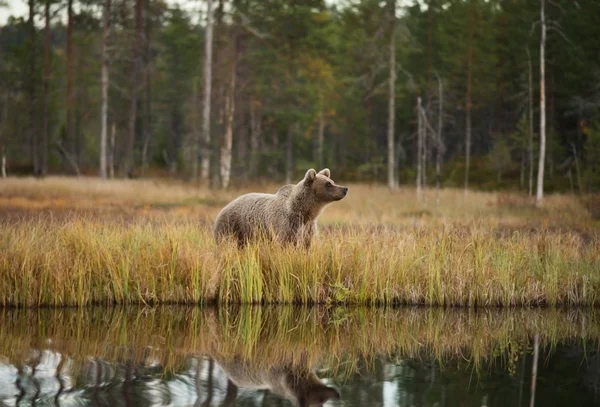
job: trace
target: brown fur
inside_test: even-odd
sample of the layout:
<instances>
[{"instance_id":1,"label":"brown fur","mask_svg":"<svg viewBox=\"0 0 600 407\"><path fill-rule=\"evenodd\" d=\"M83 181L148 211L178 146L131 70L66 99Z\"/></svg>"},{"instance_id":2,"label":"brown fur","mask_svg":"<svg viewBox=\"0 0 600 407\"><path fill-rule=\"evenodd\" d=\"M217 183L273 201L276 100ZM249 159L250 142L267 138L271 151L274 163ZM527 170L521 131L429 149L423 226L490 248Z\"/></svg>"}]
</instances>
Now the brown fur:
<instances>
[{"instance_id":1,"label":"brown fur","mask_svg":"<svg viewBox=\"0 0 600 407\"><path fill-rule=\"evenodd\" d=\"M250 389L267 389L274 394L289 400L299 407L310 407L321 406L330 399L339 400L340 394L335 388L326 386L315 373L304 364L295 365L289 364L283 364L266 368L259 368L249 362L237 359L227 362L217 360L218 365L222 368L232 383L238 387Z\"/></svg>"},{"instance_id":2,"label":"brown fur","mask_svg":"<svg viewBox=\"0 0 600 407\"><path fill-rule=\"evenodd\" d=\"M267 237L282 243L304 244L306 248L310 247L311 240L316 233L316 219L327 204L344 198L347 194L348 188L336 185L331 179L329 169L324 169L318 173L314 169L310 169L299 183L286 185L280 188L276 194L252 193L242 195L225 206L216 218L214 231L215 239L219 242L227 236L234 236L240 246L264 233Z\"/></svg>"}]
</instances>

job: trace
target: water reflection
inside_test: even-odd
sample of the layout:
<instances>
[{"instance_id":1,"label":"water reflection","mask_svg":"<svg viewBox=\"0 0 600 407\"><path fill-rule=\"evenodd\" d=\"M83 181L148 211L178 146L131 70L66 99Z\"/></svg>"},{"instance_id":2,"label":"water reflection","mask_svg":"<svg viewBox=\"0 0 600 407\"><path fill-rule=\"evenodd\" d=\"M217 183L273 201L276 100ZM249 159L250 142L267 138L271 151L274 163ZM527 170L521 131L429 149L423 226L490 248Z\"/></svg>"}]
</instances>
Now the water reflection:
<instances>
[{"instance_id":1,"label":"water reflection","mask_svg":"<svg viewBox=\"0 0 600 407\"><path fill-rule=\"evenodd\" d=\"M542 310L472 311L417 309L374 310L330 308L271 308L211 309L165 307L160 308L0 311L0 405L121 406L425 406L529 406L534 396L531 390L535 384L535 406L584 405L600 405L600 359L597 346L600 335L599 312ZM534 365L534 339L539 337L539 361ZM535 365L537 369L536 377L531 377Z\"/></svg>"}]
</instances>

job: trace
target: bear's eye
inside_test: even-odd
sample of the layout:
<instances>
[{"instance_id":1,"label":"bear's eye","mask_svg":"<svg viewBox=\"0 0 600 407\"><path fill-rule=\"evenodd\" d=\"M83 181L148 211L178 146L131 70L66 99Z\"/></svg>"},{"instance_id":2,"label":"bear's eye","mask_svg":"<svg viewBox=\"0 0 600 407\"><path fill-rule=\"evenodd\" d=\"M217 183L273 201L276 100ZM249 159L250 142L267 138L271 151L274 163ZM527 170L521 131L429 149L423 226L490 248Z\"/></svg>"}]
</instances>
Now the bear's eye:
<instances>
[{"instance_id":1,"label":"bear's eye","mask_svg":"<svg viewBox=\"0 0 600 407\"><path fill-rule=\"evenodd\" d=\"M326 186L327 188L331 188L332 186L331 182L327 182Z\"/></svg>"}]
</instances>

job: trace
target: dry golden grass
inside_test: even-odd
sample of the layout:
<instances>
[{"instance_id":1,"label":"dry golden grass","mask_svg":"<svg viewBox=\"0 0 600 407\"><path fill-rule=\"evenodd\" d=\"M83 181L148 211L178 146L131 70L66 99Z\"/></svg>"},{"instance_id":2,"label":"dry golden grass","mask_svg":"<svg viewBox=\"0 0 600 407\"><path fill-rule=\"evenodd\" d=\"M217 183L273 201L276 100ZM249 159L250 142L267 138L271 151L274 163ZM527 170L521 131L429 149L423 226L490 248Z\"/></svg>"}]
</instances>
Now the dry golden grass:
<instances>
[{"instance_id":1,"label":"dry golden grass","mask_svg":"<svg viewBox=\"0 0 600 407\"><path fill-rule=\"evenodd\" d=\"M46 180L12 179L0 181L0 199L7 213L20 210L18 217L0 222L0 306L85 305L96 303L290 303L411 304L477 306L550 305L600 305L600 254L597 227L586 208L570 196L550 196L542 209L536 209L518 195L471 192L467 197L459 190L442 190L440 207L435 209L430 191L428 208L416 200L410 188L392 192L381 186L351 185L349 197L330 206L320 218L323 232L308 254L300 249L259 242L240 251L233 245L214 246L210 224L222 206L232 198L249 190L217 191L182 184L172 185L154 181L101 181L94 179L51 178ZM265 191L275 191L277 187L264 187Z\"/></svg>"},{"instance_id":2,"label":"dry golden grass","mask_svg":"<svg viewBox=\"0 0 600 407\"><path fill-rule=\"evenodd\" d=\"M434 190L426 191L426 203L416 199L414 188L402 188L392 192L382 185L350 184L350 192L347 198L328 207L320 219L322 224L345 223L355 225L440 225L446 221L459 222L465 224L483 220L491 226L547 226L588 230L599 228L598 222L594 223L589 212L581 202L568 195L552 195L547 197L543 209L534 208L530 199L521 195L508 193L470 192L466 197L461 189L443 189L440 194L440 205L436 208ZM173 218L178 217L212 220L223 206L235 197L248 192L276 192L280 185L253 185L225 191L196 186L180 182L157 180L115 180L103 181L97 178L85 178L49 177L42 180L31 178L11 178L0 180L0 209L9 210L19 209L31 212L43 210L52 211L108 211L111 215L122 212L132 215L147 215L151 214ZM337 176L333 178L344 184Z\"/></svg>"}]
</instances>

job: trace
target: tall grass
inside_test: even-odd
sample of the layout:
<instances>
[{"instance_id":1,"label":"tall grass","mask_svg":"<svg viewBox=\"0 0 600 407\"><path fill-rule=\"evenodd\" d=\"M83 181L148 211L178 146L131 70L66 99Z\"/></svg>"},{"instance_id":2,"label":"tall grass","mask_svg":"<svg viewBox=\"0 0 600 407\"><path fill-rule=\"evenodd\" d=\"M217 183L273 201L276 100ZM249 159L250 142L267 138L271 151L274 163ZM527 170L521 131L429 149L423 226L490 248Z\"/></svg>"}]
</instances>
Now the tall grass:
<instances>
[{"instance_id":1,"label":"tall grass","mask_svg":"<svg viewBox=\"0 0 600 407\"><path fill-rule=\"evenodd\" d=\"M256 303L417 304L472 307L550 305L563 306L600 305L600 251L596 240L589 241L577 233L542 230L535 233L515 232L501 235L481 221L459 226L449 223L439 228L373 228L358 226L325 230L310 251L263 242L252 244L241 250L231 244L215 246L210 230L193 222L137 221L127 225L77 217L72 221L64 222L41 217L0 225L0 306L82 306L94 303L110 304L203 303Z\"/></svg>"}]
</instances>

